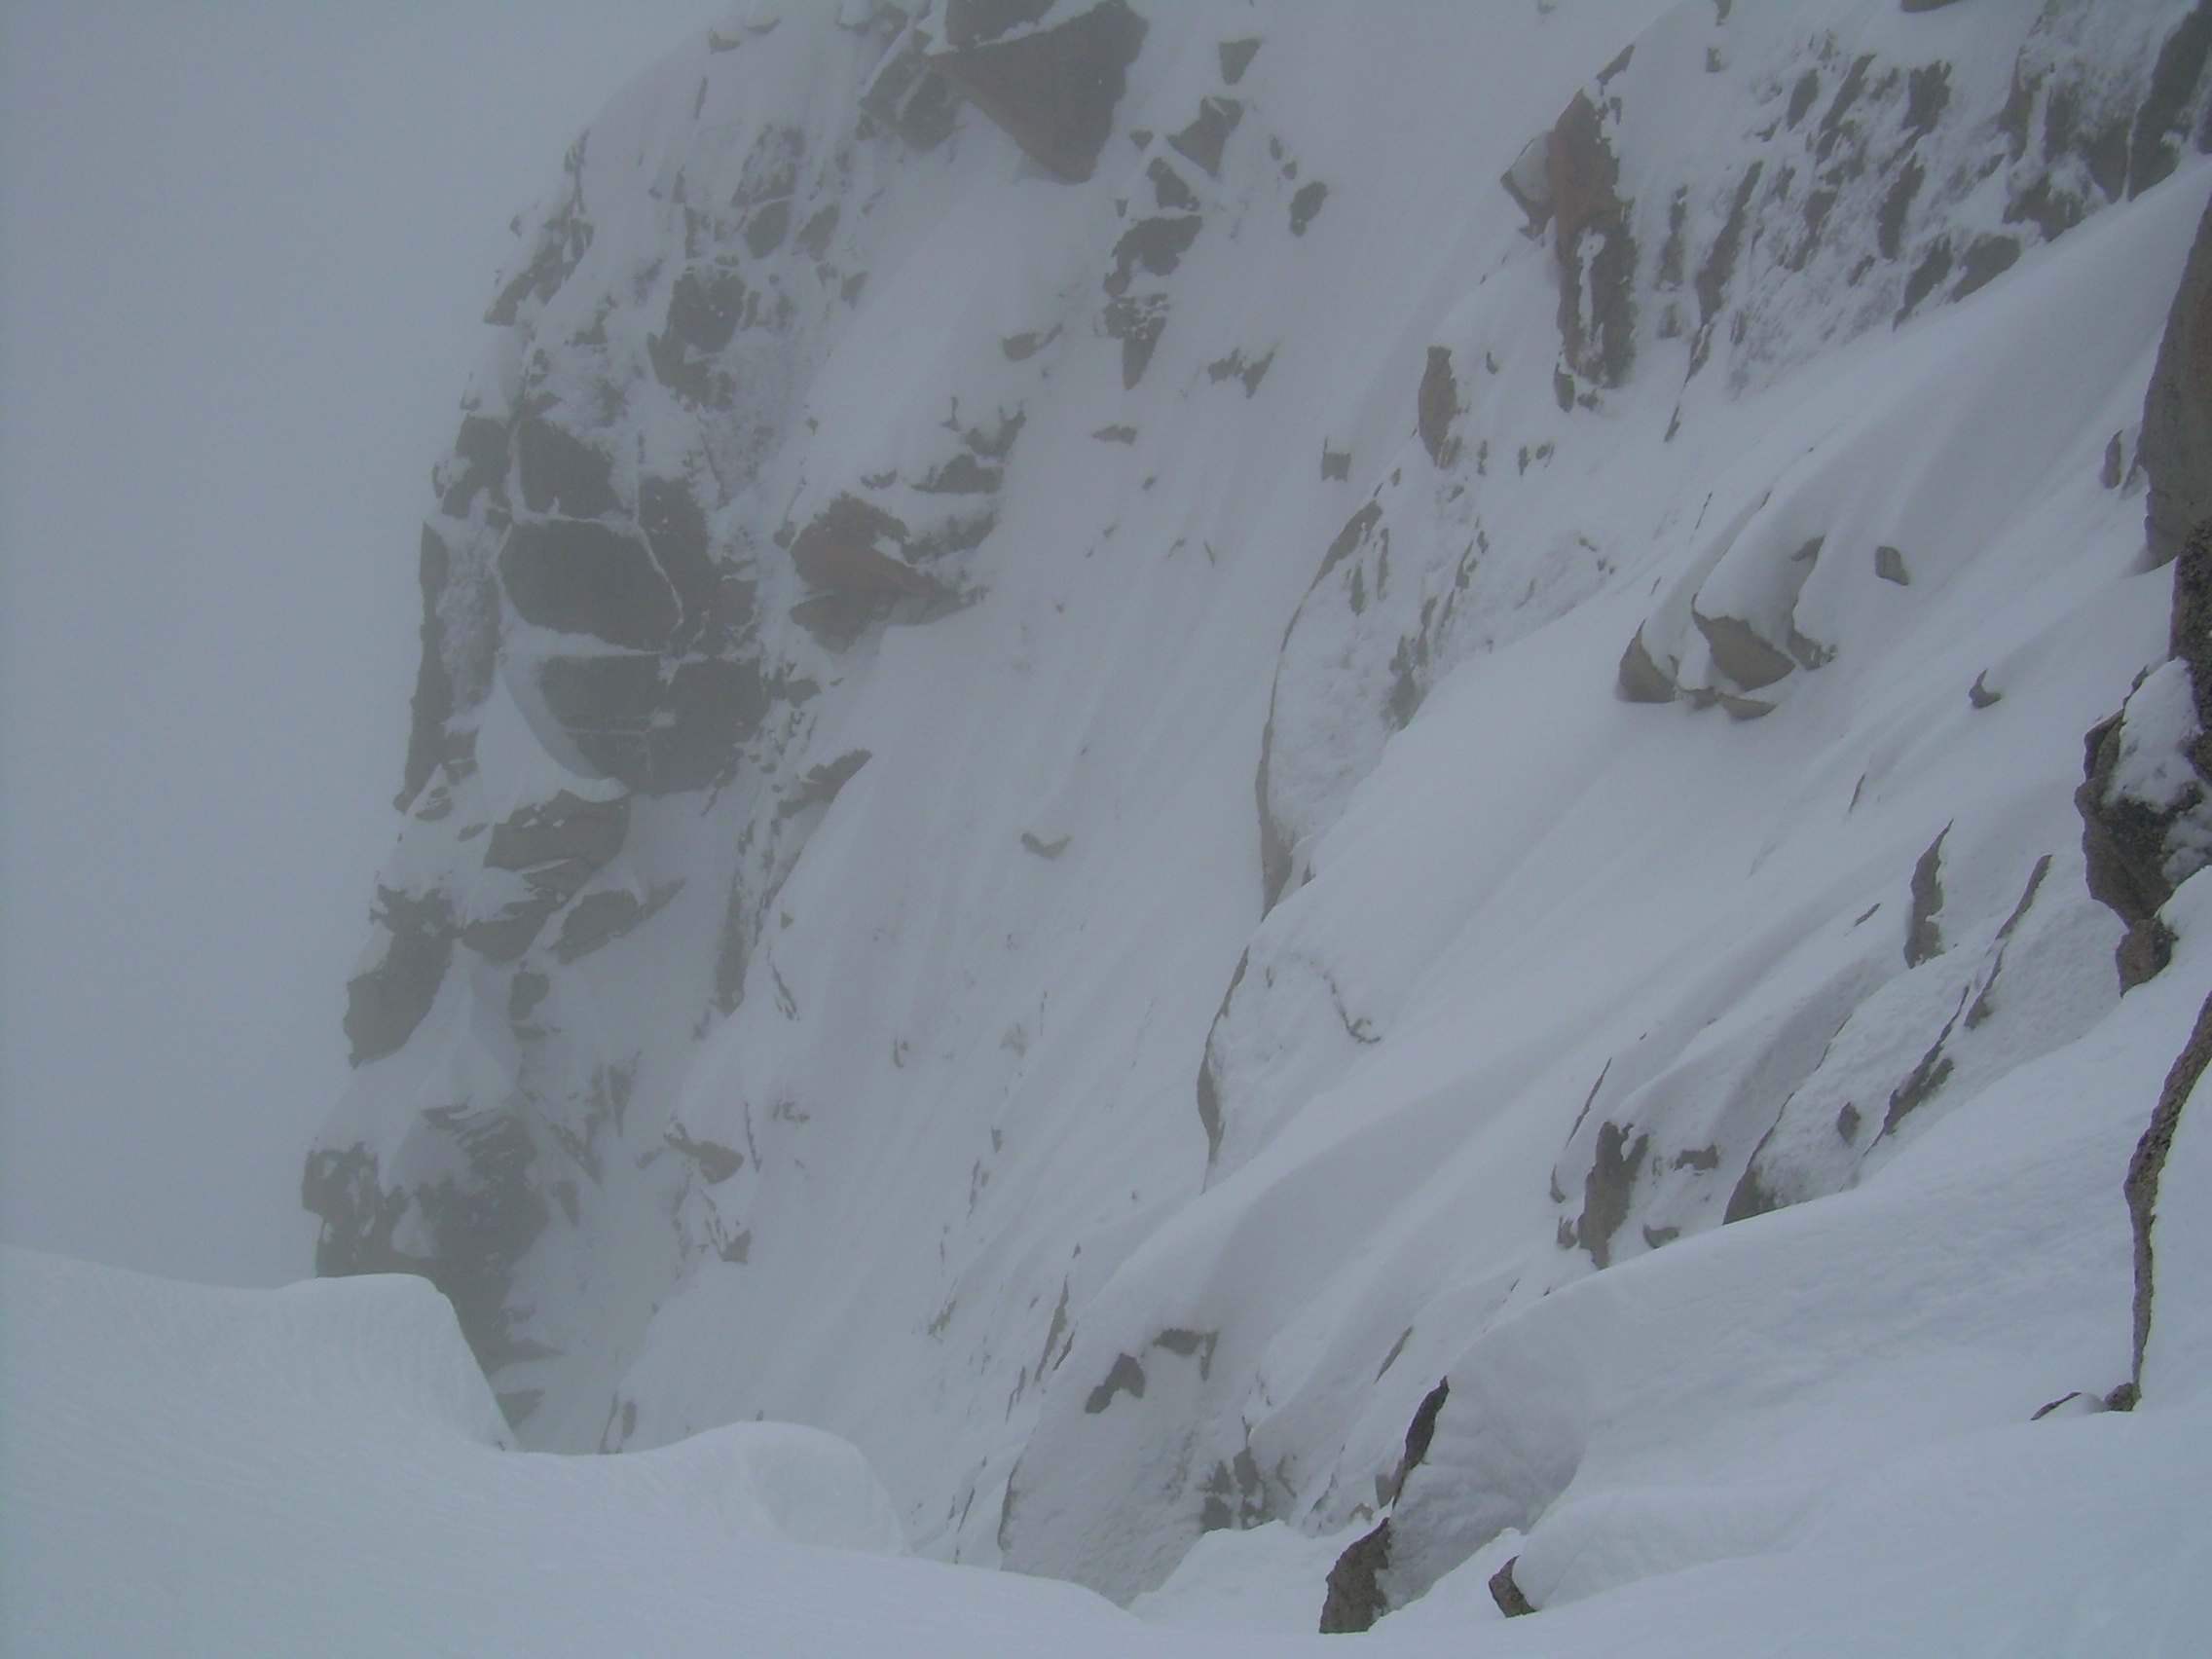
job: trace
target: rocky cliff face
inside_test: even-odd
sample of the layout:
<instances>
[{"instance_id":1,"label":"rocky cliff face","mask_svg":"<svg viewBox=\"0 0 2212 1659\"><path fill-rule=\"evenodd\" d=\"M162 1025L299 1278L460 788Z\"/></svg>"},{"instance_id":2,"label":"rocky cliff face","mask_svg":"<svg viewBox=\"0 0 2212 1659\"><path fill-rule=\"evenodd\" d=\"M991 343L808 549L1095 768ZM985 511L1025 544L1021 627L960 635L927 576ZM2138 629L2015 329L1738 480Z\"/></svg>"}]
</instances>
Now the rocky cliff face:
<instances>
[{"instance_id":1,"label":"rocky cliff face","mask_svg":"<svg viewBox=\"0 0 2212 1659\"><path fill-rule=\"evenodd\" d=\"M1600 1505L1677 1443L1750 1460L1791 1386L1803 1476L1822 1479L1821 1416L1925 1390L1880 1445L1950 1433L2126 1372L2127 1224L2118 1181L2152 1098L2112 1097L2061 1134L2033 1088L2126 1018L2167 1043L2150 975L2186 932L2157 914L2212 850L2195 758L2204 559L2181 549L2208 496L2198 321L2212 15L2185 3L1315 9L1091 0L745 8L617 98L528 220L422 536L423 649L399 833L346 1019L358 1072L307 1168L324 1272L419 1270L445 1288L525 1440L614 1452L756 1414L820 1423L869 1452L924 1551L1147 1590L1205 1529L1358 1527L1370 1619L1514 1537L1609 1537ZM1587 1593L1627 1557L1556 1543L1502 1579L1529 1605ZM1733 1490L1700 1498L1751 1549L1789 1504ZM1899 1306L1998 1309L1956 1329Z\"/></svg>"}]
</instances>

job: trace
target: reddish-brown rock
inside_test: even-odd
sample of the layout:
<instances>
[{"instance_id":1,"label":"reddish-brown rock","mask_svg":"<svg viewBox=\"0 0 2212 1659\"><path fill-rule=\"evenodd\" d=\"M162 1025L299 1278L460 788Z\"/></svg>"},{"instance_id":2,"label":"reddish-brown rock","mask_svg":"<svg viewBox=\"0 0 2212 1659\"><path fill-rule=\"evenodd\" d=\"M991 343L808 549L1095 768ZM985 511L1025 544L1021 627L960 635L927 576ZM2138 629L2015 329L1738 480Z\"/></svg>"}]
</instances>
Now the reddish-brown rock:
<instances>
[{"instance_id":1,"label":"reddish-brown rock","mask_svg":"<svg viewBox=\"0 0 2212 1659\"><path fill-rule=\"evenodd\" d=\"M790 546L795 569L809 584L843 596L941 598L944 589L902 559L883 552L881 544L891 542L903 551L910 539L909 528L891 513L859 497L842 493L796 534Z\"/></svg>"}]
</instances>

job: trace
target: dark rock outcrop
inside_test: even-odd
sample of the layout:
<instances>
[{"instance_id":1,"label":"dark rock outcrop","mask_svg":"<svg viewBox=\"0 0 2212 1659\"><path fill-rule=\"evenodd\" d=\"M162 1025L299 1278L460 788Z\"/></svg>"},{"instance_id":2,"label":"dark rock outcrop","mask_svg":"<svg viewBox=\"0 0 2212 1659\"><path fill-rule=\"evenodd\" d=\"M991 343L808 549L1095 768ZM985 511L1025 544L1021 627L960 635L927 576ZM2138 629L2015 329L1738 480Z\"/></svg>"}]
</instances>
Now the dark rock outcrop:
<instances>
[{"instance_id":1,"label":"dark rock outcrop","mask_svg":"<svg viewBox=\"0 0 2212 1659\"><path fill-rule=\"evenodd\" d=\"M863 595L903 596L927 599L940 597L943 590L933 578L862 540L841 536L819 526L811 526L793 541L792 553L794 566L809 584Z\"/></svg>"},{"instance_id":2,"label":"dark rock outcrop","mask_svg":"<svg viewBox=\"0 0 2212 1659\"><path fill-rule=\"evenodd\" d=\"M493 828L484 861L486 868L512 870L524 877L528 895L505 905L496 914L471 921L459 932L461 942L496 963L516 960L534 943L547 921L572 899L590 877L619 852L628 828L629 800L587 801L564 790L544 804L521 810Z\"/></svg>"},{"instance_id":3,"label":"dark rock outcrop","mask_svg":"<svg viewBox=\"0 0 2212 1659\"><path fill-rule=\"evenodd\" d=\"M2164 873L2166 831L2171 828L2172 816L2111 790L2120 754L2123 716L2118 715L2092 728L2084 740L2084 780L2075 793L2083 824L2083 846L2090 894L2113 910L2128 928L2115 958L2122 986L2131 987L2159 973L2170 959L2173 936L2157 914L2173 890Z\"/></svg>"},{"instance_id":4,"label":"dark rock outcrop","mask_svg":"<svg viewBox=\"0 0 2212 1659\"><path fill-rule=\"evenodd\" d=\"M619 852L628 831L629 806L627 799L586 800L565 790L543 804L520 810L493 828L484 862L488 867L536 872L558 870L578 882Z\"/></svg>"},{"instance_id":5,"label":"dark rock outcrop","mask_svg":"<svg viewBox=\"0 0 2212 1659\"><path fill-rule=\"evenodd\" d=\"M1515 1557L1503 1564L1488 1581L1488 1587L1494 1603L1506 1617L1524 1616L1537 1611L1515 1580L1514 1569L1519 1558Z\"/></svg>"},{"instance_id":6,"label":"dark rock outcrop","mask_svg":"<svg viewBox=\"0 0 2212 1659\"><path fill-rule=\"evenodd\" d=\"M1594 387L1619 387L1632 369L1636 350L1634 294L1639 255L1628 207L1615 193L1620 169L1597 108L1586 92L1577 93L1556 123L1548 145L1546 173L1561 284L1558 315L1563 360L1571 375ZM1563 385L1563 404L1571 404L1576 393Z\"/></svg>"},{"instance_id":7,"label":"dark rock outcrop","mask_svg":"<svg viewBox=\"0 0 2212 1659\"><path fill-rule=\"evenodd\" d=\"M1254 37L1221 43L1216 52L1223 81L1230 85L1237 84L1264 43L1263 39Z\"/></svg>"},{"instance_id":8,"label":"dark rock outcrop","mask_svg":"<svg viewBox=\"0 0 2212 1659\"><path fill-rule=\"evenodd\" d=\"M563 163L567 186L560 205L541 223L530 256L519 264L487 312L485 321L496 326L513 325L527 306L548 300L571 275L591 246L595 233L582 202L582 178L588 134L571 145Z\"/></svg>"},{"instance_id":9,"label":"dark rock outcrop","mask_svg":"<svg viewBox=\"0 0 2212 1659\"><path fill-rule=\"evenodd\" d=\"M1664 703L1673 701L1678 693L1673 677L1660 667L1651 656L1641 626L1623 651L1617 675L1616 693L1623 701L1642 703Z\"/></svg>"},{"instance_id":10,"label":"dark rock outcrop","mask_svg":"<svg viewBox=\"0 0 2212 1659\"><path fill-rule=\"evenodd\" d=\"M1407 1476L1424 1460L1433 1441L1437 1419L1450 1394L1449 1379L1442 1379L1423 1398L1410 1422L1399 1465L1389 1483L1392 1493L1402 1490Z\"/></svg>"},{"instance_id":11,"label":"dark rock outcrop","mask_svg":"<svg viewBox=\"0 0 2212 1659\"><path fill-rule=\"evenodd\" d=\"M1916 967L1941 953L1944 944L1939 919L1945 898L1941 884L1941 848L1950 827L1946 825L1916 862L1910 882L1911 909L1902 956L1907 967Z\"/></svg>"},{"instance_id":12,"label":"dark rock outcrop","mask_svg":"<svg viewBox=\"0 0 2212 1659\"><path fill-rule=\"evenodd\" d=\"M611 464L606 456L544 418L533 417L519 422L514 437L518 483L525 507L532 513L564 515L571 518L591 518L619 513L623 507L611 482Z\"/></svg>"},{"instance_id":13,"label":"dark rock outcrop","mask_svg":"<svg viewBox=\"0 0 2212 1659\"><path fill-rule=\"evenodd\" d=\"M727 774L739 746L757 729L770 705L771 690L755 662L744 657L697 656L674 663L652 653L547 657L536 677L546 703L587 763L640 793L660 794L710 787Z\"/></svg>"},{"instance_id":14,"label":"dark rock outcrop","mask_svg":"<svg viewBox=\"0 0 2212 1659\"><path fill-rule=\"evenodd\" d=\"M418 897L380 888L374 921L386 929L390 937L382 962L350 981L344 1028L350 1046L350 1063L356 1067L400 1049L427 1014L449 966L457 931L450 898L441 890Z\"/></svg>"},{"instance_id":15,"label":"dark rock outcrop","mask_svg":"<svg viewBox=\"0 0 2212 1659\"><path fill-rule=\"evenodd\" d=\"M1088 181L1111 129L1113 113L1126 87L1126 72L1141 51L1147 24L1122 0L1107 0L1054 26L1021 33L1021 25L1042 16L1047 8L1020 0L947 0L944 50L929 55L927 63L1012 136L1040 166L1068 183Z\"/></svg>"},{"instance_id":16,"label":"dark rock outcrop","mask_svg":"<svg viewBox=\"0 0 2212 1659\"><path fill-rule=\"evenodd\" d=\"M2206 610L2212 600L2212 519L2192 531L2175 560L2169 662L2139 681L2120 712L2091 729L2084 738L2084 780L2076 793L2089 890L2128 926L2117 957L2122 986L2134 985L2161 971L2170 956L2172 937L2157 913L2179 883L2212 858L2205 818L2212 788L2212 757L2204 734L2208 693L2212 693L2212 632ZM2172 744L2179 737L2178 753L2145 756L2147 746ZM2148 729L2139 735L2132 727L2139 719ZM2195 730L2183 734L2182 722L2193 722Z\"/></svg>"},{"instance_id":17,"label":"dark rock outcrop","mask_svg":"<svg viewBox=\"0 0 2212 1659\"><path fill-rule=\"evenodd\" d=\"M393 804L397 810L405 811L424 790L443 754L446 725L454 712L454 685L445 657L445 625L438 607L449 581L451 558L443 539L426 524L422 532L419 561L419 583L423 597L424 617L420 630L422 651L411 705L410 732L402 787Z\"/></svg>"},{"instance_id":18,"label":"dark rock outcrop","mask_svg":"<svg viewBox=\"0 0 2212 1659\"><path fill-rule=\"evenodd\" d=\"M1346 1634L1368 1631L1388 1608L1377 1577L1388 1567L1391 1523L1386 1519L1345 1550L1327 1575L1327 1590L1318 1625L1319 1634Z\"/></svg>"},{"instance_id":19,"label":"dark rock outcrop","mask_svg":"<svg viewBox=\"0 0 2212 1659\"><path fill-rule=\"evenodd\" d=\"M2200 224L2172 307L2146 399L2139 455L2150 480L2145 533L2152 560L2174 566L2168 661L2182 665L2197 729L2170 764L2189 781L2151 798L2120 776L2129 747L2129 717L2157 676L2141 681L2120 712L2085 734L2084 780L2076 794L2090 891L2128 925L2117 961L2123 985L2133 985L2160 971L2170 956L2172 937L2157 913L2180 880L2207 862L2203 838L2192 821L2205 802L2212 765L2204 735L2212 706L2212 208ZM2200 6L2191 18L2212 22L2212 12ZM2175 48L2171 40L2158 64L2162 74ZM2170 701L2176 687L2158 687Z\"/></svg>"},{"instance_id":20,"label":"dark rock outcrop","mask_svg":"<svg viewBox=\"0 0 2212 1659\"><path fill-rule=\"evenodd\" d=\"M1715 667L1746 691L1762 688L1787 677L1796 665L1788 654L1762 638L1750 623L1733 616L1708 616L1692 608L1692 620L1709 645Z\"/></svg>"},{"instance_id":21,"label":"dark rock outcrop","mask_svg":"<svg viewBox=\"0 0 2212 1659\"><path fill-rule=\"evenodd\" d=\"M1136 268L1156 276L1171 275L1195 240L1204 222L1195 212L1153 216L1140 220L1121 236L1114 250L1115 270L1102 280L1107 294L1118 298L1127 292Z\"/></svg>"},{"instance_id":22,"label":"dark rock outcrop","mask_svg":"<svg viewBox=\"0 0 2212 1659\"><path fill-rule=\"evenodd\" d=\"M1600 1126L1594 1160L1586 1177L1583 1211L1574 1225L1575 1242L1589 1254L1594 1265L1602 1270L1611 1265L1611 1241L1629 1215L1634 1186L1649 1146L1648 1134L1639 1134L1632 1143L1624 1126L1608 1121Z\"/></svg>"},{"instance_id":23,"label":"dark rock outcrop","mask_svg":"<svg viewBox=\"0 0 2212 1659\"><path fill-rule=\"evenodd\" d=\"M599 521L561 518L518 523L510 530L498 560L502 585L522 619L556 631L592 636L608 643L640 650L655 650L667 644L681 614L674 595L643 541Z\"/></svg>"},{"instance_id":24,"label":"dark rock outcrop","mask_svg":"<svg viewBox=\"0 0 2212 1659\"><path fill-rule=\"evenodd\" d=\"M2168 1072L2155 1112L2131 1159L2124 1189L2132 1228L2134 1262L2132 1373L2121 1403L2131 1404L2140 1395L2144 1358L2155 1312L2154 1234L2161 1176L2183 1111L2212 1058L2212 997L2206 998L2190 1038Z\"/></svg>"},{"instance_id":25,"label":"dark rock outcrop","mask_svg":"<svg viewBox=\"0 0 2212 1659\"><path fill-rule=\"evenodd\" d=\"M1451 433L1452 423L1459 413L1458 389L1450 350L1446 347L1433 346L1428 349L1426 364L1417 398L1417 426L1419 437L1432 461L1443 467L1456 460L1457 446Z\"/></svg>"},{"instance_id":26,"label":"dark rock outcrop","mask_svg":"<svg viewBox=\"0 0 2212 1659\"><path fill-rule=\"evenodd\" d=\"M1218 176L1228 138L1241 120L1243 105L1236 98L1207 97L1201 100L1198 114L1187 127L1167 137L1167 143L1211 177Z\"/></svg>"},{"instance_id":27,"label":"dark rock outcrop","mask_svg":"<svg viewBox=\"0 0 2212 1659\"><path fill-rule=\"evenodd\" d=\"M1319 1625L1320 1634L1355 1633L1367 1630L1389 1608L1387 1594L1379 1577L1388 1569L1392 1522L1387 1518L1346 1549L1330 1570ZM1398 1468L1385 1485L1392 1499L1403 1489L1408 1475L1424 1460L1433 1441L1437 1419L1450 1394L1449 1379L1441 1380L1423 1398L1411 1420Z\"/></svg>"},{"instance_id":28,"label":"dark rock outcrop","mask_svg":"<svg viewBox=\"0 0 2212 1659\"><path fill-rule=\"evenodd\" d=\"M792 608L790 617L830 649L843 650L870 624L901 601L940 602L950 596L943 585L904 560L883 551L878 542L890 541L915 557L932 553L926 538L912 538L906 524L868 501L843 494L796 535L790 545L793 567L808 585L820 591ZM997 469L986 470L966 452L916 487L924 492L956 495L997 488ZM995 522L987 508L978 523L984 535ZM955 539L981 540L979 535Z\"/></svg>"},{"instance_id":29,"label":"dark rock outcrop","mask_svg":"<svg viewBox=\"0 0 2212 1659\"><path fill-rule=\"evenodd\" d=\"M383 1186L375 1156L365 1147L315 1150L308 1160L302 1186L302 1205L322 1220L314 1266L318 1276L398 1272L425 1276L449 1299L474 1354L487 1375L519 1360L543 1356L549 1349L514 1334L515 1312L506 1306L515 1267L550 1222L552 1209L531 1176L538 1152L521 1120L504 1112L474 1120L451 1109L427 1115L417 1134L441 1145L430 1157L449 1163L448 1174L406 1188ZM412 1216L414 1235L430 1246L425 1254L412 1254L393 1242L400 1223Z\"/></svg>"},{"instance_id":30,"label":"dark rock outcrop","mask_svg":"<svg viewBox=\"0 0 2212 1659\"><path fill-rule=\"evenodd\" d=\"M2212 209L2206 212L2170 311L2166 330L2146 397L2139 456L2150 484L2146 530L2152 560L2161 564L2176 558L2194 527L2212 516ZM2177 605L2176 623L2179 636L2181 615Z\"/></svg>"},{"instance_id":31,"label":"dark rock outcrop","mask_svg":"<svg viewBox=\"0 0 2212 1659\"><path fill-rule=\"evenodd\" d=\"M866 113L894 131L913 149L925 153L943 141L955 127L960 95L951 83L929 66L926 43L912 30L906 30L888 54L864 92L860 105Z\"/></svg>"}]
</instances>

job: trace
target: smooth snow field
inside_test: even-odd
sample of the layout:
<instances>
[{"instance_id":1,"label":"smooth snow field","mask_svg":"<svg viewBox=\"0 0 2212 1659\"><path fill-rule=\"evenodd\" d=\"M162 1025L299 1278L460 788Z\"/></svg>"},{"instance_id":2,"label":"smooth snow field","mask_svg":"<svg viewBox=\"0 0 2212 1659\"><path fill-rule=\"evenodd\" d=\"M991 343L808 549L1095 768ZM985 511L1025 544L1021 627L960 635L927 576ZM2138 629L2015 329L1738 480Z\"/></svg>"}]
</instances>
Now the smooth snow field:
<instances>
[{"instance_id":1,"label":"smooth snow field","mask_svg":"<svg viewBox=\"0 0 2212 1659\"><path fill-rule=\"evenodd\" d=\"M1809 1477L1805 1447L1883 1438L1881 1426L1851 1419L1912 1413L1913 1403L1768 1373L1770 1471L1701 1483L1694 1454L1657 1482L1616 1477L1576 1506L1557 1572L1600 1571L1615 1586L1512 1625L1491 1604L1486 1551L1365 1637L1310 1636L1321 1577L1340 1543L1270 1528L1208 1534L1167 1584L1127 1613L1069 1583L910 1560L884 1492L853 1448L822 1432L779 1424L735 1424L642 1455L573 1456L515 1452L443 1298L416 1278L377 1275L261 1291L210 1290L19 1250L5 1255L0 1633L8 1655L738 1655L1255 1654L1356 1645L1388 1653L1592 1655L2198 1655L2212 1616L2212 1393L1936 1437L1903 1456L1856 1457ZM1809 1263L1852 1242L1874 1297L1825 1284L1823 1298L1870 1320L1910 1290L1888 1272L1985 1243L1972 1217L1991 1185L1931 1144L1913 1197L1949 1198L1912 1228L1873 1191L1747 1226L1796 1225ZM1662 1277L1675 1253L1652 1257L1637 1291L1679 1321L1676 1340L1644 1346L1642 1391L1663 1398L1756 1354L1755 1324L1724 1301L1682 1302ZM2070 1121L2083 1072L2111 1058L2092 1050L2047 1071L2012 1169L2053 1180L2097 1138ZM2183 999L2164 981L2128 1000L2139 1022L2181 1019ZM1790 1286L1734 1284L1748 1310L1790 1301ZM1814 1364L1851 1371L1849 1322Z\"/></svg>"}]
</instances>

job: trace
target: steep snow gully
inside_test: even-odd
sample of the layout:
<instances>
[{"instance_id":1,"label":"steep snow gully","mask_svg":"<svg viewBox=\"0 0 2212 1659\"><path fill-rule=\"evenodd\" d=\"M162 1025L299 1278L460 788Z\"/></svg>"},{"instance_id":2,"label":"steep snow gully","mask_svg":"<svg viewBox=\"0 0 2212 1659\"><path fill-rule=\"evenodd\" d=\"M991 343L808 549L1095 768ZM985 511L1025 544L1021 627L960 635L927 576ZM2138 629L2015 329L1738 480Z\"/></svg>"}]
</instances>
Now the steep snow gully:
<instances>
[{"instance_id":1,"label":"steep snow gully","mask_svg":"<svg viewBox=\"0 0 2212 1659\"><path fill-rule=\"evenodd\" d=\"M2212 1039L2212 5L2192 0L1586 0L1372 8L1233 0L849 0L742 7L630 86L578 142L520 235L422 533L423 646L398 832L346 1015L356 1071L306 1168L322 1274L420 1272L443 1291L521 1446L625 1456L767 1418L829 1431L864 1453L917 1555L1079 1581L1161 1626L1394 1632L1416 1646L1495 1621L1497 1651L2198 1652L2211 1627L2212 1108L2192 1103ZM1097 1604L1101 1643L1169 1641Z\"/></svg>"}]
</instances>

